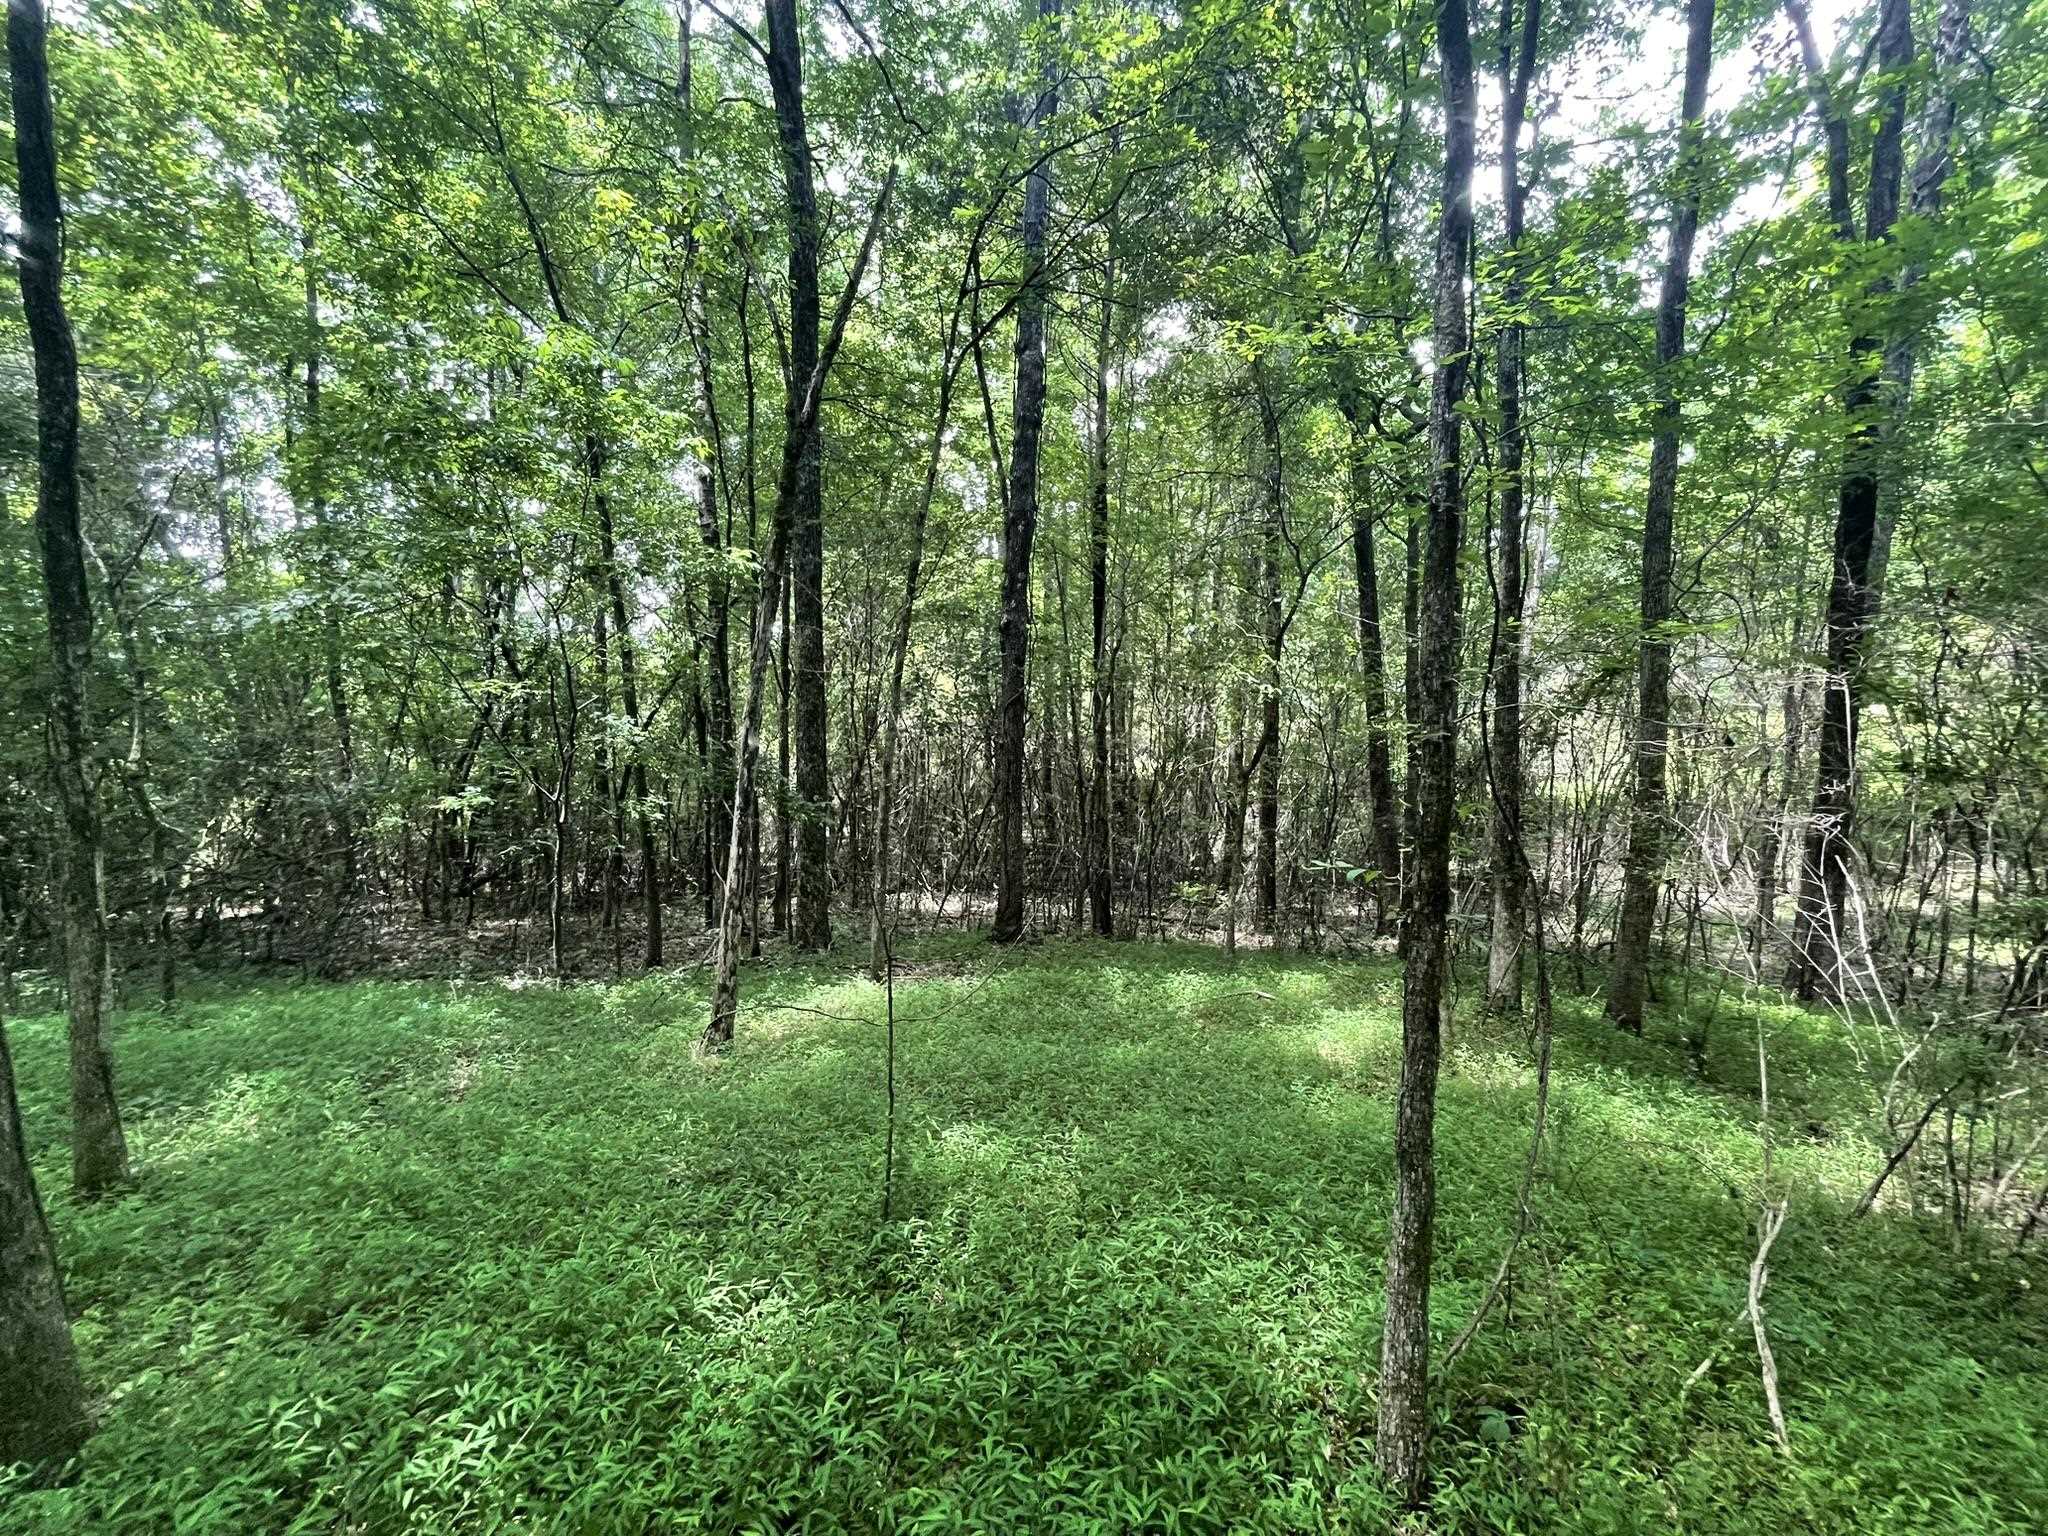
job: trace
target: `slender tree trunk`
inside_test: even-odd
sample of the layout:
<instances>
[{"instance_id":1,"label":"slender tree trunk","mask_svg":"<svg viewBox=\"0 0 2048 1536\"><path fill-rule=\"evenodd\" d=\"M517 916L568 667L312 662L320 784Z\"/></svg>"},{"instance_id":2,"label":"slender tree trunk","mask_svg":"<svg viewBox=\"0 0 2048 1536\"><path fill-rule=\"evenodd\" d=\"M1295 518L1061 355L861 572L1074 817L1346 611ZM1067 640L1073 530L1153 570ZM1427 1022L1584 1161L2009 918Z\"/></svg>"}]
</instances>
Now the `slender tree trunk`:
<instances>
[{"instance_id":1,"label":"slender tree trunk","mask_svg":"<svg viewBox=\"0 0 2048 1536\"><path fill-rule=\"evenodd\" d=\"M1025 180L1020 229L1022 276L1016 315L1012 445L1005 513L1000 620L1000 667L995 750L998 886L992 938L999 943L1016 942L1024 933L1026 883L1024 761L1029 706L1027 668L1031 614L1031 557L1037 522L1040 445L1045 397L1046 244L1051 192L1049 151L1036 162ZM1041 87L1027 118L1026 130L1039 135L1056 109L1055 77L1050 39L1042 43ZM1058 10L1058 0L1025 0L1041 27L1050 31Z\"/></svg>"},{"instance_id":2,"label":"slender tree trunk","mask_svg":"<svg viewBox=\"0 0 2048 1536\"><path fill-rule=\"evenodd\" d=\"M1848 433L1839 488L1826 622L1827 669L1816 749L1817 783L1804 851L1800 898L1806 942L1794 959L1795 987L1801 996L1839 995L1851 957L1853 922L1848 910L1855 837L1855 762L1861 703L1862 648L1877 606L1872 574L1878 522L1884 425L1881 416L1883 347L1875 317L1860 324L1850 343L1850 374L1842 402ZM1913 52L1908 0L1882 0L1877 31L1877 67L1882 83L1871 149L1863 237L1867 243L1887 239L1898 212L1902 179L1906 80ZM1796 2L1789 5L1828 143L1830 211L1839 239L1852 243L1857 236L1848 199L1846 124L1828 93L1804 7ZM1874 298L1888 291L1882 282L1873 288Z\"/></svg>"},{"instance_id":3,"label":"slender tree trunk","mask_svg":"<svg viewBox=\"0 0 2048 1536\"><path fill-rule=\"evenodd\" d=\"M1362 412L1354 392L1347 392L1341 404L1349 427L1349 484L1367 738L1367 768L1376 869L1373 884L1378 928L1383 934L1389 930L1399 889L1401 832L1399 810L1392 771L1374 523L1369 496L1369 467L1365 458Z\"/></svg>"},{"instance_id":4,"label":"slender tree trunk","mask_svg":"<svg viewBox=\"0 0 2048 1536\"><path fill-rule=\"evenodd\" d=\"M1413 869L1403 903L1403 1052L1396 1112L1394 1205L1389 1244L1375 1459L1382 1475L1411 1504L1420 1502L1426 1487L1429 1430L1430 1296L1435 1204L1434 1122L1443 999L1449 955L1450 853L1456 790L1457 669L1461 598L1458 566L1463 508L1460 407L1465 396L1470 338L1463 284L1472 236L1472 188L1476 102L1466 0L1438 0L1437 25L1446 131L1442 195L1434 265L1434 372L1430 412L1432 474L1426 545L1417 588L1417 731L1412 751Z\"/></svg>"},{"instance_id":5,"label":"slender tree trunk","mask_svg":"<svg viewBox=\"0 0 2048 1536\"><path fill-rule=\"evenodd\" d=\"M663 962L661 871L650 817L647 773L639 737L641 724L637 680L637 657L625 595L625 584L617 552L611 498L602 480L607 456L602 441L593 437L591 447L594 502L619 674L620 703L631 733L628 765L617 770L620 786L630 783L636 834L641 856L645 927L643 963L650 970Z\"/></svg>"},{"instance_id":6,"label":"slender tree trunk","mask_svg":"<svg viewBox=\"0 0 2048 1536\"><path fill-rule=\"evenodd\" d=\"M943 464L945 443L957 378L966 353L958 346L961 309L971 277L970 271L956 294L940 365L939 391L930 451L914 517L902 601L896 616L888 663L889 672L878 763L871 880L870 971L878 979L886 979L890 953L887 907L891 876L895 789L900 736L902 688L924 558L926 531Z\"/></svg>"},{"instance_id":7,"label":"slender tree trunk","mask_svg":"<svg viewBox=\"0 0 2048 1536\"><path fill-rule=\"evenodd\" d=\"M175 1005L177 989L177 956L172 934L175 867L172 830L162 815L151 789L148 719L150 679L133 611L125 601L126 570L110 571L98 561L108 608L113 617L128 684L130 717L128 749L119 767L129 798L149 831L148 862L154 914L152 925L160 1001L167 1010Z\"/></svg>"},{"instance_id":8,"label":"slender tree trunk","mask_svg":"<svg viewBox=\"0 0 2048 1536\"><path fill-rule=\"evenodd\" d=\"M1497 348L1497 390L1500 414L1496 621L1493 638L1493 712L1490 741L1493 812L1489 856L1493 901L1486 1003L1493 1014L1520 1013L1522 1001L1522 963L1526 895L1522 852L1521 664L1524 617L1524 435L1521 400L1525 329L1518 317L1504 325ZM1519 315L1526 288L1521 264L1526 192L1520 180L1519 143L1534 66L1541 16L1541 0L1523 0L1520 35L1516 43L1515 0L1504 0L1501 27L1501 72L1504 88L1501 149L1505 277L1502 302L1511 316Z\"/></svg>"},{"instance_id":9,"label":"slender tree trunk","mask_svg":"<svg viewBox=\"0 0 2048 1536\"><path fill-rule=\"evenodd\" d=\"M818 422L825 384L840 345L888 205L896 174L893 165L878 194L864 238L832 317L830 328L805 371L792 371L786 396L784 439L771 520L769 549L760 563L758 589L753 603L746 702L735 768L734 814L730 823L714 959L714 983L709 1022L702 1040L705 1049L722 1049L732 1041L738 1004L738 965L750 902L746 872L748 835L766 682L798 507L816 470ZM811 195L808 143L801 131L801 116L788 110L793 100L800 107L801 63L793 0L769 0L770 74L780 123L788 214L793 233L802 229L808 217L815 239L815 204ZM793 314L807 274L815 295L816 250L803 257L793 248L789 259Z\"/></svg>"},{"instance_id":10,"label":"slender tree trunk","mask_svg":"<svg viewBox=\"0 0 2048 1536\"><path fill-rule=\"evenodd\" d=\"M771 921L776 932L786 935L791 931L794 851L790 811L792 792L790 777L790 721L792 690L790 639L791 624L786 584L780 602L780 623L776 665L777 717L776 841L777 845L777 866L771 906Z\"/></svg>"},{"instance_id":11,"label":"slender tree trunk","mask_svg":"<svg viewBox=\"0 0 2048 1536\"><path fill-rule=\"evenodd\" d=\"M1605 1012L1621 1027L1640 1035L1648 991L1649 957L1663 872L1672 647L1668 632L1672 601L1673 537L1681 426L1676 368L1682 357L1692 255L1699 220L1703 114L1712 55L1713 0L1688 0L1688 37L1672 225L1657 314L1656 401L1642 557L1635 781L1622 898Z\"/></svg>"},{"instance_id":12,"label":"slender tree trunk","mask_svg":"<svg viewBox=\"0 0 2048 1536\"><path fill-rule=\"evenodd\" d=\"M1945 184L1954 162L1954 139L1957 111L1954 89L1956 75L1972 51L1969 0L1943 0L1933 47L1933 75L1919 128L1920 152L1907 184L1908 208L1914 219L1932 221L1940 216ZM1902 427L1910 405L1917 350L1928 325L1910 314L1892 328L1884 362L1888 438ZM1900 497L1894 496L1889 505L1881 506L1872 550L1869 580L1874 614L1881 600ZM1902 296L1910 296L1925 274L1922 264L1910 262L1899 276L1898 288Z\"/></svg>"},{"instance_id":13,"label":"slender tree trunk","mask_svg":"<svg viewBox=\"0 0 2048 1536\"><path fill-rule=\"evenodd\" d=\"M822 444L814 418L804 433L792 483L790 569L793 640L793 732L797 807L797 890L792 942L800 950L829 948L831 879L827 814L830 798L827 746L828 715L823 627ZM800 33L793 0L768 0L765 10L768 39L768 67L788 203L788 394L798 398L816 373L819 356L819 223L804 103ZM734 805L745 804L744 793L735 795Z\"/></svg>"},{"instance_id":14,"label":"slender tree trunk","mask_svg":"<svg viewBox=\"0 0 2048 1536\"><path fill-rule=\"evenodd\" d=\"M1089 908L1093 930L1100 937L1111 937L1114 931L1112 841L1110 802L1111 752L1111 707L1107 628L1110 474L1110 397L1114 304L1116 222L1112 210L1105 236L1104 287L1096 348L1090 474L1090 520L1089 525L1091 636L1090 696L1092 733L1092 767L1087 806Z\"/></svg>"},{"instance_id":15,"label":"slender tree trunk","mask_svg":"<svg viewBox=\"0 0 2048 1536\"><path fill-rule=\"evenodd\" d=\"M78 490L79 396L77 354L62 294L63 239L52 103L47 69L45 16L39 0L9 0L8 46L19 183L18 275L33 354L36 384L38 496L34 523L41 543L53 670L51 696L52 771L61 815L61 913L69 1008L74 1187L82 1197L100 1195L129 1178L128 1154L115 1090L107 1036L110 978L101 835L87 700L94 628Z\"/></svg>"},{"instance_id":16,"label":"slender tree trunk","mask_svg":"<svg viewBox=\"0 0 2048 1536\"><path fill-rule=\"evenodd\" d=\"M1257 918L1262 930L1273 936L1278 932L1278 849L1281 693L1285 624L1279 560L1284 543L1285 513L1281 434L1277 406L1264 366L1255 366L1255 382L1260 414L1262 528L1260 578L1264 664L1260 703L1260 735L1257 749L1259 838L1256 854Z\"/></svg>"},{"instance_id":17,"label":"slender tree trunk","mask_svg":"<svg viewBox=\"0 0 2048 1536\"><path fill-rule=\"evenodd\" d=\"M317 557L323 586L321 617L322 652L329 708L335 731L334 756L338 824L345 882L343 903L353 899L359 869L354 806L355 757L351 706L347 687L338 598L339 560L329 519L321 430L323 330L320 319L315 245L310 232L303 237L304 306L307 346L303 388L306 504L318 543Z\"/></svg>"}]
</instances>

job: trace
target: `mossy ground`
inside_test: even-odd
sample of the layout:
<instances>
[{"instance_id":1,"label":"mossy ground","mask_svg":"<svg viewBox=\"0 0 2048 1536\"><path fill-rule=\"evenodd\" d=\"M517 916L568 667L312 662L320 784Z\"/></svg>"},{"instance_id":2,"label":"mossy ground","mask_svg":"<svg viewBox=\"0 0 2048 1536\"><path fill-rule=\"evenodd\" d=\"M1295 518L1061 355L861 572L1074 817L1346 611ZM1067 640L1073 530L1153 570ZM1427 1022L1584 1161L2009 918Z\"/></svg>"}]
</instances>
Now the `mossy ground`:
<instances>
[{"instance_id":1,"label":"mossy ground","mask_svg":"<svg viewBox=\"0 0 2048 1536\"><path fill-rule=\"evenodd\" d=\"M1246 955L1233 970L1206 947L1045 942L1006 958L967 938L912 945L900 986L897 1219L881 1223L882 991L834 961L752 971L735 1051L701 1059L702 972L565 988L464 983L254 986L119 1020L116 1049L140 1186L94 1207L65 1196L63 1047L55 1016L11 1024L26 1110L102 1425L74 1487L0 1497L4 1532L1378 1531L1392 1519L1369 1469L1400 986L1394 965ZM1604 1027L1593 1000L1561 999L1551 1147L1513 1293L1441 1391L1433 1531L2038 1532L2048 1516L2048 1312L2014 1260L1963 1254L1901 1213L1847 1218L1880 1155L1865 1134L1874 1090L1829 1019L1723 998L1703 1082L1685 1076L1680 1022L1660 1015L1642 1043ZM1469 1315L1508 1241L1534 1086L1519 1031L1462 1024L1442 1083L1436 1320L1441 1340ZM1742 1308L1760 1189L1757 1029L1769 1053L1777 1193L1792 1202L1767 1294L1794 1454L1773 1448Z\"/></svg>"}]
</instances>

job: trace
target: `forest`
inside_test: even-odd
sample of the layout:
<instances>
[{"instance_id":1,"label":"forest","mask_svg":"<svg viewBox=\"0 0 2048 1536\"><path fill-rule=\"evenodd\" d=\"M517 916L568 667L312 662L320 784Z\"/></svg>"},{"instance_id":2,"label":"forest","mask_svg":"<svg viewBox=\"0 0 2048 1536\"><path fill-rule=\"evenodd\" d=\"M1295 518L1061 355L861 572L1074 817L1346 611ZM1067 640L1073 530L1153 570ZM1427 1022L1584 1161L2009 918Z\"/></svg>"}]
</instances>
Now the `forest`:
<instances>
[{"instance_id":1,"label":"forest","mask_svg":"<svg viewBox=\"0 0 2048 1536\"><path fill-rule=\"evenodd\" d=\"M2048 1501L2048 0L9 0L0 240L21 301L0 303L0 1533L894 1532L2040 1533Z\"/></svg>"}]
</instances>

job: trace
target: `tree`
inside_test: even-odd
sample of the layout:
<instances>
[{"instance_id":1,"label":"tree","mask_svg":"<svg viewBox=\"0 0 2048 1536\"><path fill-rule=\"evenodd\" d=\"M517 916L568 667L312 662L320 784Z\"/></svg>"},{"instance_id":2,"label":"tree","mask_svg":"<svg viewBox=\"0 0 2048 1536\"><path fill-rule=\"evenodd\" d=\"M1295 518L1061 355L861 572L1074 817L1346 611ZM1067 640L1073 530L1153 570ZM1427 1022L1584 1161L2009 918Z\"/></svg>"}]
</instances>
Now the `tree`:
<instances>
[{"instance_id":1,"label":"tree","mask_svg":"<svg viewBox=\"0 0 2048 1536\"><path fill-rule=\"evenodd\" d=\"M1003 562L1000 604L1000 652L994 788L999 856L998 889L992 937L1001 944L1023 937L1026 878L1024 827L1024 773L1028 711L1027 664L1030 643L1032 547L1038 524L1041 437L1045 410L1045 334L1048 278L1046 250L1052 179L1051 148L1040 141L1025 180L1019 228L1022 268L1016 305L1015 376L1009 478L1004 501ZM1058 104L1050 35L1038 39L1042 55L1040 87L1023 123L1027 132L1041 137ZM1035 8L1039 32L1049 35L1056 23L1059 0L1026 0L1027 16Z\"/></svg>"},{"instance_id":2,"label":"tree","mask_svg":"<svg viewBox=\"0 0 2048 1536\"><path fill-rule=\"evenodd\" d=\"M1880 517L1884 343L1881 301L1892 285L1880 276L1871 282L1870 300L1854 311L1841 404L1847 436L1843 451L1825 622L1826 674L1816 751L1817 780L1804 848L1793 974L1800 996L1840 995L1857 946L1850 904L1855 842L1857 741L1864 688L1862 671L1866 638L1878 605L1873 573ZM1861 240L1868 245L1886 241L1898 214L1903 174L1907 71L1914 55L1909 0L1881 0L1876 41L1879 84ZM1859 240L1849 195L1847 126L1830 94L1803 3L1787 0L1826 138L1829 213L1839 238L1847 246Z\"/></svg>"},{"instance_id":3,"label":"tree","mask_svg":"<svg viewBox=\"0 0 2048 1536\"><path fill-rule=\"evenodd\" d=\"M129 1179L129 1164L107 1037L111 984L96 765L88 697L94 625L79 501L79 399L77 355L63 297L64 218L58 190L54 118L47 66L45 17L39 0L9 0L8 48L21 207L17 269L35 362L38 490L35 525L41 542L48 632L53 670L51 770L62 814L62 919L70 1031L74 1187L83 1196L103 1195Z\"/></svg>"},{"instance_id":4,"label":"tree","mask_svg":"<svg viewBox=\"0 0 2048 1536\"><path fill-rule=\"evenodd\" d=\"M1526 921L1520 843L1522 833L1521 660L1525 614L1524 462L1525 432L1522 416L1522 374L1527 331L1519 313L1526 299L1523 259L1526 190L1521 178L1519 148L1541 26L1541 0L1525 0L1517 42L1515 0L1504 0L1500 28L1500 71L1504 89L1500 153L1504 219L1502 304L1509 316L1497 344L1499 488L1495 553L1496 619L1492 640L1493 706L1488 766L1494 801L1489 863L1493 889L1493 918L1488 960L1487 1007L1496 1014L1520 1011L1523 932Z\"/></svg>"},{"instance_id":5,"label":"tree","mask_svg":"<svg viewBox=\"0 0 2048 1536\"><path fill-rule=\"evenodd\" d=\"M1470 337L1463 283L1470 252L1476 99L1466 0L1439 0L1436 12L1441 91L1446 131L1434 268L1433 376L1429 412L1430 494L1418 588L1416 723L1408 791L1414 828L1412 873L1405 885L1402 915L1402 1055L1395 1124L1395 1192L1388 1255L1375 1462L1402 1498L1418 1503L1425 1488L1429 1440L1430 1292L1436 1195L1434 1133L1442 1006L1449 962L1450 856L1456 793L1457 667L1460 632L1460 559L1463 511L1460 408L1466 395Z\"/></svg>"},{"instance_id":6,"label":"tree","mask_svg":"<svg viewBox=\"0 0 2048 1536\"><path fill-rule=\"evenodd\" d=\"M802 109L801 45L791 0L768 0L769 45L762 53L775 99L790 241L788 276L790 311L783 441L768 548L760 561L749 652L748 677L714 955L714 985L710 1020L702 1041L707 1049L722 1049L732 1041L738 1002L738 962L749 897L746 887L747 817L739 813L752 802L765 688L795 523L804 498L817 496L819 416L826 383L844 337L896 178L893 165L877 195L866 232L821 344L818 338L818 223L809 144Z\"/></svg>"},{"instance_id":7,"label":"tree","mask_svg":"<svg viewBox=\"0 0 2048 1536\"><path fill-rule=\"evenodd\" d=\"M1700 216L1703 139L1701 125L1712 55L1713 0L1688 0L1688 35L1670 237L1657 311L1656 400L1642 550L1635 776L1622 900L1605 1011L1619 1026L1640 1035L1648 985L1649 952L1659 891L1663 878L1672 650L1667 628L1672 610L1673 526L1677 492L1681 422L1677 368L1683 353L1693 250Z\"/></svg>"},{"instance_id":8,"label":"tree","mask_svg":"<svg viewBox=\"0 0 2048 1536\"><path fill-rule=\"evenodd\" d=\"M0 1467L26 1461L47 1478L79 1452L92 1427L53 1244L30 1167L4 1026L0 1024ZM10 0L10 51L13 47L14 10L39 10L38 0Z\"/></svg>"}]
</instances>

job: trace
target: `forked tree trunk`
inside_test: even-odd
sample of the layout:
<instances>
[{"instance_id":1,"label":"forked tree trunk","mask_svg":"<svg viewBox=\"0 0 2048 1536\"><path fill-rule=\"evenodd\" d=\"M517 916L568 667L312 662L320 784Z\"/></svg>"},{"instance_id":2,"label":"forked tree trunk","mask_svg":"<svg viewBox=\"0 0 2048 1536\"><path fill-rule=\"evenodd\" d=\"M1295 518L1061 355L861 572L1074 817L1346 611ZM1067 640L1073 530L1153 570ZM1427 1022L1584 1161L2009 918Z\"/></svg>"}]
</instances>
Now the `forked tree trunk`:
<instances>
[{"instance_id":1,"label":"forked tree trunk","mask_svg":"<svg viewBox=\"0 0 2048 1536\"><path fill-rule=\"evenodd\" d=\"M1476 102L1466 0L1439 0L1437 26L1446 130L1442 194L1434 264L1434 373L1430 411L1432 471L1426 538L1416 585L1416 734L1410 757L1414 858L1403 901L1403 1047L1395 1126L1395 1195L1389 1243L1375 1458L1378 1469L1403 1499L1419 1504L1426 1486L1429 1424L1430 1300L1435 1198L1434 1123L1442 1006L1449 954L1450 851L1456 793L1457 665L1460 625L1460 553L1463 504L1460 407L1465 396L1470 338L1463 284L1470 250Z\"/></svg>"},{"instance_id":2,"label":"forked tree trunk","mask_svg":"<svg viewBox=\"0 0 2048 1536\"><path fill-rule=\"evenodd\" d=\"M1817 780L1802 862L1799 923L1805 939L1794 959L1794 984L1802 998L1839 995L1851 960L1853 920L1849 912L1855 832L1855 766L1862 691L1861 670L1864 641L1877 608L1872 575L1878 523L1884 425L1881 418L1883 345L1878 326L1867 319L1849 342L1849 377L1841 399L1848 433L1839 488L1826 619L1827 668L1816 748ZM1877 31L1877 67L1882 84L1871 146L1863 241L1885 240L1898 214L1902 177L1906 79L1913 51L1908 0L1882 0ZM1793 0L1785 7L1794 20L1811 86L1826 132L1830 213L1839 239L1851 244L1857 237L1848 191L1846 121L1830 97L1804 6Z\"/></svg>"},{"instance_id":3,"label":"forked tree trunk","mask_svg":"<svg viewBox=\"0 0 2048 1536\"><path fill-rule=\"evenodd\" d=\"M128 1179L129 1165L107 1040L110 976L101 837L87 699L94 631L78 490L79 401L77 355L62 295L62 211L58 191L53 112L47 70L45 17L39 0L8 0L9 62L20 186L18 272L34 360L37 400L38 495L35 520L42 550L52 662L52 774L61 813L61 915L69 1010L74 1187L81 1196L98 1196Z\"/></svg>"},{"instance_id":4,"label":"forked tree trunk","mask_svg":"<svg viewBox=\"0 0 2048 1536\"><path fill-rule=\"evenodd\" d=\"M1648 989L1649 955L1664 864L1667 766L1672 649L1668 631L1672 602L1673 534L1681 427L1676 367L1682 357L1691 265L1701 203L1702 119L1711 60L1714 0L1689 0L1687 49L1671 232L1657 315L1655 414L1642 549L1637 729L1633 799L1621 905L1605 1012L1618 1026L1640 1035Z\"/></svg>"}]
</instances>

